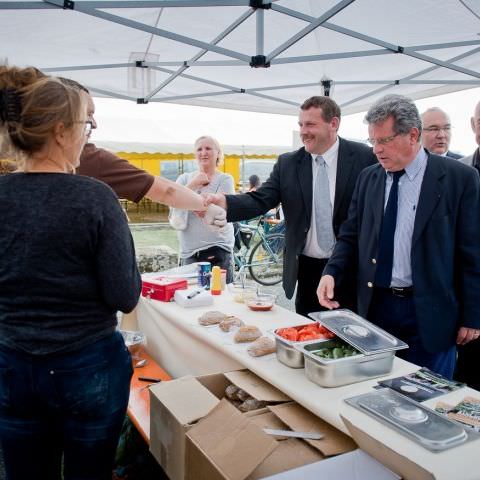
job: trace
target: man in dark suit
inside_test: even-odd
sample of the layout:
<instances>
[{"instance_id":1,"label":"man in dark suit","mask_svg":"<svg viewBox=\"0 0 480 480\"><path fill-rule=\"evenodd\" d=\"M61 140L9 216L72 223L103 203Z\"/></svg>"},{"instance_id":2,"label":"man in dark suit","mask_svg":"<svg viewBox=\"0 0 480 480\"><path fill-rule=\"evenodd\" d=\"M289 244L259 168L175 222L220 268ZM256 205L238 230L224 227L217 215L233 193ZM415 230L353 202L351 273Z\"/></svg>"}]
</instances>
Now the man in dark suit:
<instances>
[{"instance_id":1,"label":"man in dark suit","mask_svg":"<svg viewBox=\"0 0 480 480\"><path fill-rule=\"evenodd\" d=\"M424 112L421 116L422 120L422 145L431 153L452 158L458 160L463 156L450 151L449 147L451 139L451 130L452 128L450 119L446 112L437 107L431 107Z\"/></svg>"},{"instance_id":2,"label":"man in dark suit","mask_svg":"<svg viewBox=\"0 0 480 480\"><path fill-rule=\"evenodd\" d=\"M286 247L283 270L283 285L287 298L292 298L297 280L296 310L301 316L321 309L316 296L316 290L321 273L330 255L341 224L346 217L355 182L361 170L377 161L370 148L363 144L342 139L337 136L340 120L340 108L331 98L315 96L308 99L302 104L299 116L300 135L305 147L280 156L269 178L254 192L238 195L216 195L209 200L227 209L227 221L236 221L260 215L281 203L286 223ZM347 305L354 309L355 296L347 280L343 285L342 294Z\"/></svg>"},{"instance_id":3,"label":"man in dark suit","mask_svg":"<svg viewBox=\"0 0 480 480\"><path fill-rule=\"evenodd\" d=\"M421 147L420 140L422 126L417 108L411 100L397 95L388 95L372 106L366 116L369 127L369 137L380 164L365 169L360 175L352 199L347 221L343 225L333 253L325 269L318 288L318 299L325 308L337 308L340 304L334 300L335 285L354 261L358 267L358 313L409 344L409 349L399 353L407 360L427 367L450 378L455 367L456 344L465 344L480 336L480 208L480 181L477 172L459 162L429 153Z\"/></svg>"},{"instance_id":4,"label":"man in dark suit","mask_svg":"<svg viewBox=\"0 0 480 480\"><path fill-rule=\"evenodd\" d=\"M480 371L479 367L480 355L480 339L478 339L458 348L457 366L455 374L455 379L466 383L471 387L480 391ZM480 102L478 102L475 108L473 116L471 118L471 126L478 147L472 155L460 159L461 162L467 165L472 166L480 173Z\"/></svg>"}]
</instances>

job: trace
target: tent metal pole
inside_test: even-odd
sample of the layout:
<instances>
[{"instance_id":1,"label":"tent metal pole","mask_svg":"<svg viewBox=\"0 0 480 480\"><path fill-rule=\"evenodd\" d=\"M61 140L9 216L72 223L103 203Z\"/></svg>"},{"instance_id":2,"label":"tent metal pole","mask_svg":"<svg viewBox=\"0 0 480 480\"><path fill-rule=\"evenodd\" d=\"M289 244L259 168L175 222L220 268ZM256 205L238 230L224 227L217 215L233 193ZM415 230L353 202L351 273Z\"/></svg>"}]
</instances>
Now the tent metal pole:
<instances>
[{"instance_id":1,"label":"tent metal pole","mask_svg":"<svg viewBox=\"0 0 480 480\"><path fill-rule=\"evenodd\" d=\"M250 57L235 51L216 46L211 44L165 30L157 28L103 11L90 8L83 7L80 1L75 4L75 11L76 11L128 27L149 33L182 43L224 55L230 57L245 61L246 63L250 63ZM45 0L45 2L56 5L63 9L63 0Z\"/></svg>"},{"instance_id":2,"label":"tent metal pole","mask_svg":"<svg viewBox=\"0 0 480 480\"><path fill-rule=\"evenodd\" d=\"M419 51L426 50L441 49L461 47L465 46L469 46L480 45L480 40L472 40L468 41L461 41L444 43L434 44L429 44L409 46L404 48L405 51Z\"/></svg>"},{"instance_id":3,"label":"tent metal pole","mask_svg":"<svg viewBox=\"0 0 480 480\"><path fill-rule=\"evenodd\" d=\"M346 58L352 58L372 56L385 55L391 55L394 53L392 51L385 49L377 49L373 50L357 51L335 53L329 54L312 55L293 57L285 57L273 59L270 64L284 64L306 62L310 62L330 60Z\"/></svg>"},{"instance_id":4,"label":"tent metal pole","mask_svg":"<svg viewBox=\"0 0 480 480\"><path fill-rule=\"evenodd\" d=\"M264 55L264 9L261 8L256 10L256 55Z\"/></svg>"},{"instance_id":5,"label":"tent metal pole","mask_svg":"<svg viewBox=\"0 0 480 480\"><path fill-rule=\"evenodd\" d=\"M244 90L244 93L261 98L273 101L290 105L294 106L298 108L300 105L300 103L287 100L276 97L271 96L257 93L253 91L248 91Z\"/></svg>"},{"instance_id":6,"label":"tent metal pole","mask_svg":"<svg viewBox=\"0 0 480 480\"><path fill-rule=\"evenodd\" d=\"M480 78L480 72L478 72L455 65L449 62L439 60L429 56L427 56L417 52L410 52L405 54L413 57L448 69L454 70L461 73L478 78Z\"/></svg>"},{"instance_id":7,"label":"tent metal pole","mask_svg":"<svg viewBox=\"0 0 480 480\"><path fill-rule=\"evenodd\" d=\"M267 56L267 62L269 62L294 44L303 38L311 32L323 24L329 19L334 16L356 0L342 0L337 4L322 15L317 18L312 17L312 21L309 21L310 25L308 25L300 31L278 47L269 54Z\"/></svg>"},{"instance_id":8,"label":"tent metal pole","mask_svg":"<svg viewBox=\"0 0 480 480\"><path fill-rule=\"evenodd\" d=\"M90 70L105 69L124 68L131 67L135 66L135 63L129 62L130 63L108 64L93 65L71 66L66 66L52 67L40 68L41 71L46 72L56 72L75 71Z\"/></svg>"},{"instance_id":9,"label":"tent metal pole","mask_svg":"<svg viewBox=\"0 0 480 480\"><path fill-rule=\"evenodd\" d=\"M453 65L450 63L439 60L429 56L420 54L402 46L392 44L377 38L370 36L342 27L333 24L325 21L321 26L326 28L363 41L383 47L398 53L413 57L421 60L466 74L480 79L480 73L467 69ZM304 14L295 11L278 5L272 4L272 9L314 24L318 20L314 17Z\"/></svg>"},{"instance_id":10,"label":"tent metal pole","mask_svg":"<svg viewBox=\"0 0 480 480\"><path fill-rule=\"evenodd\" d=\"M127 100L132 101L137 101L137 98L126 95L123 95L116 92L114 92L107 90L101 89L87 85L85 85L86 87L91 92L95 92L109 97Z\"/></svg>"},{"instance_id":11,"label":"tent metal pole","mask_svg":"<svg viewBox=\"0 0 480 480\"><path fill-rule=\"evenodd\" d=\"M210 43L217 44L227 36L246 20L253 14L253 10L249 9L233 22ZM183 73L190 65L184 63L182 67L177 70L178 71L172 73L169 78L168 78L155 88L145 97L147 101L149 100L166 86ZM203 49L190 60L194 62L207 53L207 50Z\"/></svg>"},{"instance_id":12,"label":"tent metal pole","mask_svg":"<svg viewBox=\"0 0 480 480\"><path fill-rule=\"evenodd\" d=\"M174 102L180 100L209 97L223 95L229 95L237 93L241 93L239 89L239 91L225 91L209 92L198 94L180 95L174 96L158 97L150 99L150 102L161 102L159 103L168 102Z\"/></svg>"},{"instance_id":13,"label":"tent metal pole","mask_svg":"<svg viewBox=\"0 0 480 480\"><path fill-rule=\"evenodd\" d=\"M392 86L384 86L362 95L340 105L342 108L346 106L351 105L359 101L377 94L390 89ZM413 79L422 75L425 75L441 67L437 66L434 66L427 68L403 78L402 81ZM462 54L449 59L450 62L458 61L480 52L480 47L471 50Z\"/></svg>"},{"instance_id":14,"label":"tent metal pole","mask_svg":"<svg viewBox=\"0 0 480 480\"><path fill-rule=\"evenodd\" d=\"M40 0L38 1L14 2L0 2L0 10L20 10L41 9L53 9L57 7L47 4L44 1Z\"/></svg>"}]
</instances>

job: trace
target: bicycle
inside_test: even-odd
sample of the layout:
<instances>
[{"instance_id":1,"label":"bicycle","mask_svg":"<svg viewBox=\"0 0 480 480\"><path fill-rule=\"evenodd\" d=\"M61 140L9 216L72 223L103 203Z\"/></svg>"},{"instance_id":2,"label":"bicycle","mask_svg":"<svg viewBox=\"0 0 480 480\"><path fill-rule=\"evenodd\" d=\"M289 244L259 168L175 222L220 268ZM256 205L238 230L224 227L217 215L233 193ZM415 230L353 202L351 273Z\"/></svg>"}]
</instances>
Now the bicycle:
<instances>
[{"instance_id":1,"label":"bicycle","mask_svg":"<svg viewBox=\"0 0 480 480\"><path fill-rule=\"evenodd\" d=\"M283 267L283 262L285 247L285 237L283 233L283 224L276 225L270 229L269 233L265 233L265 223L268 222L263 216L258 218L255 224L239 223L239 229L236 235L239 235L244 246L234 252L233 256L235 269L235 278L237 279L242 277L247 269L252 279L262 285L269 286L276 285L282 281Z\"/></svg>"}]
</instances>

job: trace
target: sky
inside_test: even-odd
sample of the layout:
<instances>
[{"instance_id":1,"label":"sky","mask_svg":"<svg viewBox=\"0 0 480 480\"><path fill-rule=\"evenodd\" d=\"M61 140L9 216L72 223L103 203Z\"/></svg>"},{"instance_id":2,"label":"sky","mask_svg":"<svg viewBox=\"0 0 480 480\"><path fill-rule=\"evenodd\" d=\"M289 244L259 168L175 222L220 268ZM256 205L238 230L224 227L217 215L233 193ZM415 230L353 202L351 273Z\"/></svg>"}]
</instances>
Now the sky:
<instances>
[{"instance_id":1,"label":"sky","mask_svg":"<svg viewBox=\"0 0 480 480\"><path fill-rule=\"evenodd\" d=\"M137 142L154 143L177 143L192 144L200 135L210 135L216 137L222 145L260 145L293 147L294 131L298 129L297 117L201 107L155 103L140 105L123 100L95 98L96 116L99 127L93 134L93 141ZM474 152L476 145L470 126L470 120L476 104L480 99L480 87L416 101L420 113L432 106L443 108L450 116L452 125L452 140L449 149L467 155ZM367 127L363 122L364 113L342 117L339 134L347 138L363 140L367 138Z\"/></svg>"}]
</instances>

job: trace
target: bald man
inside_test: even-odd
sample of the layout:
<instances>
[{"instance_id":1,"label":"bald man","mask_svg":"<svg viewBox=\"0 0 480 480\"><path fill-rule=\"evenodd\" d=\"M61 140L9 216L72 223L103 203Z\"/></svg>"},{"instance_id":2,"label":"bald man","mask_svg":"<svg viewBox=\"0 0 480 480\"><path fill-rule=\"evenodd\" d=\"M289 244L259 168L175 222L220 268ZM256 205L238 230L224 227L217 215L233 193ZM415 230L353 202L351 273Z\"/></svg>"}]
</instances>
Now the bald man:
<instances>
[{"instance_id":1,"label":"bald man","mask_svg":"<svg viewBox=\"0 0 480 480\"><path fill-rule=\"evenodd\" d=\"M474 111L474 115L472 116L470 121L472 130L475 136L476 143L480 147L480 102L478 102ZM480 173L480 149L478 147L473 154L462 158L461 157L461 161L466 164L475 167Z\"/></svg>"},{"instance_id":2,"label":"bald man","mask_svg":"<svg viewBox=\"0 0 480 480\"><path fill-rule=\"evenodd\" d=\"M449 151L449 146L451 139L451 124L449 116L444 111L437 107L428 108L421 116L422 120L422 145L430 152L438 155L445 156L456 159L459 159L463 156Z\"/></svg>"},{"instance_id":3,"label":"bald man","mask_svg":"<svg viewBox=\"0 0 480 480\"><path fill-rule=\"evenodd\" d=\"M480 360L480 340L477 339L466 345L459 346L458 351L457 368L456 366L455 378L460 381L467 383L471 387L480 391L480 371L478 367ZM474 114L471 118L471 127L475 137L478 147L472 155L460 159L460 161L475 168L480 172L480 102L478 102L474 111Z\"/></svg>"}]
</instances>

